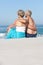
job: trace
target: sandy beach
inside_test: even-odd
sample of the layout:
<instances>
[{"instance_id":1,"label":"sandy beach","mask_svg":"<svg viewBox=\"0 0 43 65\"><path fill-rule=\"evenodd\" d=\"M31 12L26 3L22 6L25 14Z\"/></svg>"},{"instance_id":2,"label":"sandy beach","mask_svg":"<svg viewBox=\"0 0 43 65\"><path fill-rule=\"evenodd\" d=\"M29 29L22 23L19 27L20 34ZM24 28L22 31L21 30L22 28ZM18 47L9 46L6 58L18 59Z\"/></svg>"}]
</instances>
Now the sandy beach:
<instances>
[{"instance_id":1,"label":"sandy beach","mask_svg":"<svg viewBox=\"0 0 43 65\"><path fill-rule=\"evenodd\" d=\"M29 38L25 39L27 38L23 39L0 39L0 65L43 65L43 37L38 37L36 38L31 38L27 39Z\"/></svg>"}]
</instances>

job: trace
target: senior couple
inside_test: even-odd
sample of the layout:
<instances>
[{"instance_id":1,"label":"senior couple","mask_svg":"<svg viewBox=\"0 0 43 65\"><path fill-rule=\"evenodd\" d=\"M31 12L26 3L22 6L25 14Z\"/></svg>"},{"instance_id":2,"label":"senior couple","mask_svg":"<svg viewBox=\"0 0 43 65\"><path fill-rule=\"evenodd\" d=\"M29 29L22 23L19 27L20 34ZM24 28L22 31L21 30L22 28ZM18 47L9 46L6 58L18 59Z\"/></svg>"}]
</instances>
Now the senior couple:
<instances>
[{"instance_id":1,"label":"senior couple","mask_svg":"<svg viewBox=\"0 0 43 65\"><path fill-rule=\"evenodd\" d=\"M36 37L37 33L36 27L33 19L31 16L32 14L33 13L29 10L25 12L22 10L18 10L17 14L18 16L18 17L14 22L14 23L10 25L7 29L7 38L21 38L28 37L26 38L32 37Z\"/></svg>"}]
</instances>

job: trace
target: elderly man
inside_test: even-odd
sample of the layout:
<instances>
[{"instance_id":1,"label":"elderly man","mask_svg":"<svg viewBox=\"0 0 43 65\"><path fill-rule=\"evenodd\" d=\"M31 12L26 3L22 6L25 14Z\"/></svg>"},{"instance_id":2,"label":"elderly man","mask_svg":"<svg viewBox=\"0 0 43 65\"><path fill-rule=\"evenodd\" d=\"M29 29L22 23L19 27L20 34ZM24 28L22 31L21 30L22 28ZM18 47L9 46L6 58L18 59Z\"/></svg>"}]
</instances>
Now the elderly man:
<instances>
[{"instance_id":1,"label":"elderly man","mask_svg":"<svg viewBox=\"0 0 43 65\"><path fill-rule=\"evenodd\" d=\"M27 27L27 30L26 28L27 34L26 32L26 37L36 37L37 33L36 27L34 21L32 17L31 18L32 12L29 10L25 12L25 17L27 21L27 25L26 23Z\"/></svg>"}]
</instances>

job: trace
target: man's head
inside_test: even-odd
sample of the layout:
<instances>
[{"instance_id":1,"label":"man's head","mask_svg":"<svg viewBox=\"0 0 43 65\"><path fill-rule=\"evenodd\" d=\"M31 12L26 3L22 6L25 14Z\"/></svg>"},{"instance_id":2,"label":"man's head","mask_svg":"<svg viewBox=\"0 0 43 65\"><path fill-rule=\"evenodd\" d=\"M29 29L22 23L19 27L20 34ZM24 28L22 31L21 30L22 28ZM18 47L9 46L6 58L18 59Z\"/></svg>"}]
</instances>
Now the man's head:
<instances>
[{"instance_id":1,"label":"man's head","mask_svg":"<svg viewBox=\"0 0 43 65\"><path fill-rule=\"evenodd\" d=\"M23 10L18 10L18 16L24 17L25 13Z\"/></svg>"},{"instance_id":2,"label":"man's head","mask_svg":"<svg viewBox=\"0 0 43 65\"><path fill-rule=\"evenodd\" d=\"M29 10L28 9L25 13L25 16L31 16L32 14L33 13Z\"/></svg>"}]
</instances>

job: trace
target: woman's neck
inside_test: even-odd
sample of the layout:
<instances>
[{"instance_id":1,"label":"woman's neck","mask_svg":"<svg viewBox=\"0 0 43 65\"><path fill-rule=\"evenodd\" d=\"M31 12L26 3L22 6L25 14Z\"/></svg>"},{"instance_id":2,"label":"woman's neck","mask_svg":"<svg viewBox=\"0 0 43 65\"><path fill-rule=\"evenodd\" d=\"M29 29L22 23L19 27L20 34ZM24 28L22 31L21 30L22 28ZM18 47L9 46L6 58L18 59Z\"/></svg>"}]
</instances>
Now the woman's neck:
<instances>
[{"instance_id":1,"label":"woman's neck","mask_svg":"<svg viewBox=\"0 0 43 65\"><path fill-rule=\"evenodd\" d=\"M20 16L18 16L18 19L24 19Z\"/></svg>"}]
</instances>

